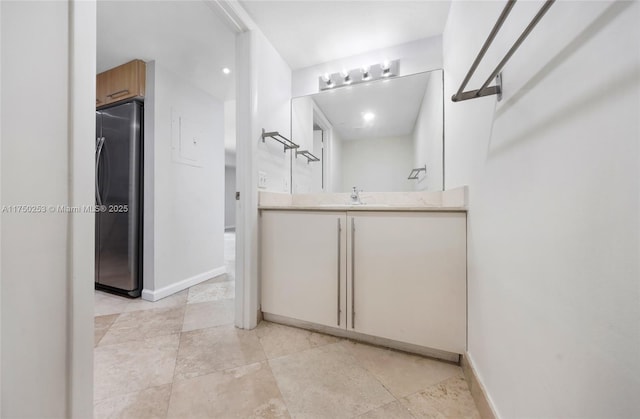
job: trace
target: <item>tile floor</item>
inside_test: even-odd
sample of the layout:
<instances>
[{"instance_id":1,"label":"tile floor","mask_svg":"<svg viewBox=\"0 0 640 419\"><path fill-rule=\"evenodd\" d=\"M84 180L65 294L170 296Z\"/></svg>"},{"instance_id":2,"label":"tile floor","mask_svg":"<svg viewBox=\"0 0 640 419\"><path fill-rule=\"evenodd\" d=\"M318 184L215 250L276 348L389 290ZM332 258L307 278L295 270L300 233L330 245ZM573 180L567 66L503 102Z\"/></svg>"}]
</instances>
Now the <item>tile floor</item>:
<instances>
[{"instance_id":1,"label":"tile floor","mask_svg":"<svg viewBox=\"0 0 640 419\"><path fill-rule=\"evenodd\" d=\"M228 274L210 280L154 303L125 299L96 291L94 412L96 418L414 418L480 418L459 366L267 322L250 331L236 329L233 325L234 301L233 266L228 266ZM225 239L229 265L233 265L234 234L226 233Z\"/></svg>"}]
</instances>

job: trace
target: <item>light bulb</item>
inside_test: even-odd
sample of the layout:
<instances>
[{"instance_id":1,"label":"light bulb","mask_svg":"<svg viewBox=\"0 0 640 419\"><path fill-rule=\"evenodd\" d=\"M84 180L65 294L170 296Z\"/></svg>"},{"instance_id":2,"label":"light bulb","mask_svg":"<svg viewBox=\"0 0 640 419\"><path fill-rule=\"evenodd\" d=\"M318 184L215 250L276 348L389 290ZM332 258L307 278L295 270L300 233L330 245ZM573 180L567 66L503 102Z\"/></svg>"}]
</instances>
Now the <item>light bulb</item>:
<instances>
[{"instance_id":1,"label":"light bulb","mask_svg":"<svg viewBox=\"0 0 640 419\"><path fill-rule=\"evenodd\" d=\"M371 76L369 72L369 67L363 67L362 70L362 80L367 80L371 79Z\"/></svg>"}]
</instances>

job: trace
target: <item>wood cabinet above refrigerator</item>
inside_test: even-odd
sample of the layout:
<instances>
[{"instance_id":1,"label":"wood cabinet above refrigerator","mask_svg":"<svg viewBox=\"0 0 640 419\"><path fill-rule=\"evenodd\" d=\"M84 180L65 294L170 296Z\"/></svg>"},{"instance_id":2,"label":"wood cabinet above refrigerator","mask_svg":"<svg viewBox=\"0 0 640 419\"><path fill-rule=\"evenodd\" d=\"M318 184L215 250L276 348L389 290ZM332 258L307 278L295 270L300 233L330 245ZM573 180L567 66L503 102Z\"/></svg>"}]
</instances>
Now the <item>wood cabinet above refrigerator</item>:
<instances>
[{"instance_id":1,"label":"wood cabinet above refrigerator","mask_svg":"<svg viewBox=\"0 0 640 419\"><path fill-rule=\"evenodd\" d=\"M96 82L96 108L100 108L104 106L134 98L143 98L145 94L145 87L146 65L144 61L140 60L134 60L127 63L101 73L97 75Z\"/></svg>"}]
</instances>

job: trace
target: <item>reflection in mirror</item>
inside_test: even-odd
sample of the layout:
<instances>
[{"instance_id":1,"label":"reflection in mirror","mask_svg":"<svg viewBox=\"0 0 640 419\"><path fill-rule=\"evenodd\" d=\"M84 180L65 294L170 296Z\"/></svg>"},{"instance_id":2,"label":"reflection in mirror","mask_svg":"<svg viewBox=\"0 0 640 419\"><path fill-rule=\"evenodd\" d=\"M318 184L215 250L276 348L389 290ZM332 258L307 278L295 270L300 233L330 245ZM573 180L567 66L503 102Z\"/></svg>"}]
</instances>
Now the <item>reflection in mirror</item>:
<instances>
[{"instance_id":1,"label":"reflection in mirror","mask_svg":"<svg viewBox=\"0 0 640 419\"><path fill-rule=\"evenodd\" d=\"M443 189L443 70L435 70L429 72L349 86L291 99L292 140L318 158L317 162L310 161L302 155L293 155L291 193L350 192L353 187L371 192L402 191L431 191ZM426 166L426 170L417 170Z\"/></svg>"}]
</instances>

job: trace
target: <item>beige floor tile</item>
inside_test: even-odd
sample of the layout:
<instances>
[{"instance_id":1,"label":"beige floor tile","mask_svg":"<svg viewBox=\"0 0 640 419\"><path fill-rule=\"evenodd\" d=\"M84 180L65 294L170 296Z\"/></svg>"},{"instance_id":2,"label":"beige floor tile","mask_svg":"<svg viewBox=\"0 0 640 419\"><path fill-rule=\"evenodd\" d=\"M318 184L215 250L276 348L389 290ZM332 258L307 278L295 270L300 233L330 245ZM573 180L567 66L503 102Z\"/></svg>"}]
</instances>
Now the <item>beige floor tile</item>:
<instances>
[{"instance_id":1,"label":"beige floor tile","mask_svg":"<svg viewBox=\"0 0 640 419\"><path fill-rule=\"evenodd\" d=\"M170 308L183 306L187 300L189 290L187 289L156 301L147 301L140 298L131 300L130 299L125 308L125 312L163 308Z\"/></svg>"},{"instance_id":2,"label":"beige floor tile","mask_svg":"<svg viewBox=\"0 0 640 419\"><path fill-rule=\"evenodd\" d=\"M464 378L460 377L454 377L427 389L411 395L400 400L416 418L439 418L481 419L477 410Z\"/></svg>"},{"instance_id":3,"label":"beige floor tile","mask_svg":"<svg viewBox=\"0 0 640 419\"><path fill-rule=\"evenodd\" d=\"M143 339L180 332L185 312L185 307L176 307L172 308L162 308L122 313L115 321L101 340L99 346L107 345L111 344Z\"/></svg>"},{"instance_id":4,"label":"beige floor tile","mask_svg":"<svg viewBox=\"0 0 640 419\"><path fill-rule=\"evenodd\" d=\"M224 282L229 282L234 280L234 278L227 273L220 275L217 276L202 282L196 285L195 286L212 284ZM229 262L225 262L225 267L228 269ZM236 261L231 261L230 264L234 265Z\"/></svg>"},{"instance_id":5,"label":"beige floor tile","mask_svg":"<svg viewBox=\"0 0 640 419\"><path fill-rule=\"evenodd\" d=\"M345 345L363 367L367 369L395 396L400 398L424 389L452 377L462 377L462 371L459 366L445 362L401 352L348 341Z\"/></svg>"},{"instance_id":6,"label":"beige floor tile","mask_svg":"<svg viewBox=\"0 0 640 419\"><path fill-rule=\"evenodd\" d=\"M288 418L288 414L273 376L265 361L186 380L174 382L168 414L169 418Z\"/></svg>"},{"instance_id":7,"label":"beige floor tile","mask_svg":"<svg viewBox=\"0 0 640 419\"><path fill-rule=\"evenodd\" d=\"M99 316L122 313L126 310L129 299L104 292L96 290L94 300L94 315Z\"/></svg>"},{"instance_id":8,"label":"beige floor tile","mask_svg":"<svg viewBox=\"0 0 640 419\"><path fill-rule=\"evenodd\" d=\"M331 336L317 333L264 321L262 321L255 330L264 350L267 358L271 359L324 345L338 342L341 339Z\"/></svg>"},{"instance_id":9,"label":"beige floor tile","mask_svg":"<svg viewBox=\"0 0 640 419\"><path fill-rule=\"evenodd\" d=\"M103 346L98 346L94 351L94 399L99 400L109 397L138 391L151 387L171 383L173 377L179 342L179 334L173 334L143 340Z\"/></svg>"},{"instance_id":10,"label":"beige floor tile","mask_svg":"<svg viewBox=\"0 0 640 419\"><path fill-rule=\"evenodd\" d=\"M398 401L395 401L375 409L357 417L359 419L414 419L408 409Z\"/></svg>"},{"instance_id":11,"label":"beige floor tile","mask_svg":"<svg viewBox=\"0 0 640 419\"><path fill-rule=\"evenodd\" d=\"M95 403L94 408L94 419L120 418L123 419L158 419L166 417L171 391L171 384L167 384L162 386L152 387L138 392L121 395L101 400Z\"/></svg>"},{"instance_id":12,"label":"beige floor tile","mask_svg":"<svg viewBox=\"0 0 640 419\"><path fill-rule=\"evenodd\" d=\"M95 291L94 310L96 316L152 309L161 308L177 307L186 304L188 292L188 290L184 290L175 294L154 302L144 300L140 298L132 299L107 293L100 291Z\"/></svg>"},{"instance_id":13,"label":"beige floor tile","mask_svg":"<svg viewBox=\"0 0 640 419\"><path fill-rule=\"evenodd\" d=\"M234 320L235 304L233 299L227 300L205 302L201 303L187 304L186 309L182 331L188 331L225 325L233 324Z\"/></svg>"},{"instance_id":14,"label":"beige floor tile","mask_svg":"<svg viewBox=\"0 0 640 419\"><path fill-rule=\"evenodd\" d=\"M181 380L254 363L265 360L265 356L255 331L238 329L231 325L223 326L182 333L174 380Z\"/></svg>"},{"instance_id":15,"label":"beige floor tile","mask_svg":"<svg viewBox=\"0 0 640 419\"><path fill-rule=\"evenodd\" d=\"M94 319L94 346L97 346L99 342L119 315L120 314L111 314L113 315L96 316Z\"/></svg>"},{"instance_id":16,"label":"beige floor tile","mask_svg":"<svg viewBox=\"0 0 640 419\"><path fill-rule=\"evenodd\" d=\"M393 396L377 381L373 375L359 365L354 358L343 345L343 342L323 346L286 356L270 360L269 363L290 413L295 418L350 418L367 412L394 400Z\"/></svg>"},{"instance_id":17,"label":"beige floor tile","mask_svg":"<svg viewBox=\"0 0 640 419\"><path fill-rule=\"evenodd\" d=\"M194 303L212 301L216 301L228 299L233 299L235 295L235 281L224 281L222 282L199 284L194 286L189 289L188 298L188 303Z\"/></svg>"}]
</instances>

